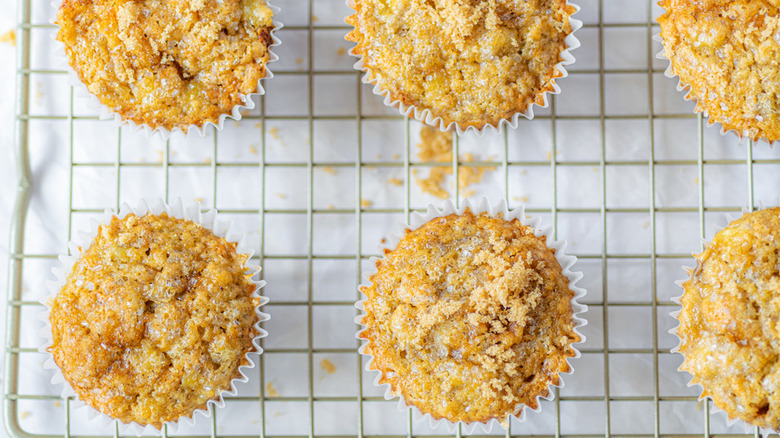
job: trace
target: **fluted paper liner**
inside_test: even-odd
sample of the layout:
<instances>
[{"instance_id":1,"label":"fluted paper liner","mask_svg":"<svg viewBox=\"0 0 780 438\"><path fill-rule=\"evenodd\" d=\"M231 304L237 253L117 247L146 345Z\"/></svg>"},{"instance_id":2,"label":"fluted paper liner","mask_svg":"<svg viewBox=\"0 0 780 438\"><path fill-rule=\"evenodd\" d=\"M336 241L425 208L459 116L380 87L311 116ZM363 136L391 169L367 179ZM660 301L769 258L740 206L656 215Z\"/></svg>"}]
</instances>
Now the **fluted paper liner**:
<instances>
[{"instance_id":1,"label":"fluted paper liner","mask_svg":"<svg viewBox=\"0 0 780 438\"><path fill-rule=\"evenodd\" d=\"M571 17L581 10L578 5L567 1L565 5L575 7L575 12L568 18L572 31L564 38L565 48L560 54L561 60L553 67L561 76L549 78L549 84L553 90L546 90L541 93L543 104L539 105L534 102L530 103L524 112L517 112L509 118L501 119L496 125L486 124L480 129L470 125L464 129L455 121L445 125L444 120L440 117L433 116L429 109L420 109L413 105L404 104L400 99L393 100L390 91L382 86L381 75L364 66L362 56L354 52L354 47L349 50L349 54L359 59L354 65L355 69L363 72L362 82L373 86L372 92L383 99L384 105L397 108L403 115L444 131L455 130L459 136L471 131L481 136L488 130L500 134L506 125L513 129L517 128L520 116L530 120L534 118L534 107L547 108L549 104L549 95L555 95L560 93L560 88L556 81L568 76L567 66L574 64L575 58L570 52L580 46L580 42L574 35L576 31L582 27L582 21ZM354 11L351 6L351 0L347 0L347 5L354 14Z\"/></svg>"},{"instance_id":2,"label":"fluted paper liner","mask_svg":"<svg viewBox=\"0 0 780 438\"><path fill-rule=\"evenodd\" d=\"M518 219L523 225L533 228L535 236L547 236L547 246L555 250L555 256L562 268L562 272L569 280L569 287L574 293L571 302L575 333L580 337L580 341L571 344L575 356L566 359L570 371L559 374L559 384L548 384L548 394L544 397L536 395L537 412L541 410L541 400L553 400L555 395L554 387L562 388L564 384L561 374L571 374L574 369L569 361L581 355L576 345L585 342L585 337L579 329L587 324L586 320L578 316L587 310L587 306L578 302L587 292L575 284L583 277L581 272L571 270L576 261L576 257L565 254L566 241L557 241L552 239L552 227L540 228L541 218L526 218L523 206L510 211L505 201L493 205L485 198L464 200L458 208L452 200L447 201L440 210L431 203L424 214L412 212L409 224L399 224L394 231L389 233L385 242L378 248L383 255L385 249L394 250L407 230L415 230L433 219L453 214L462 215L467 207L475 215L486 212L494 217L500 217L506 220ZM518 404L515 409L516 415L509 415L505 418L494 418L485 422L455 422L445 419L437 419L428 413L424 413L412 404L405 401L403 395L394 392L389 383L379 384L383 372L369 368L374 358L364 351L369 342L358 335L366 328L361 322L365 315L364 308L365 294L361 294L362 298L355 305L362 312L354 320L360 327L355 336L362 341L359 352L369 358L365 368L369 373L376 373L373 385L386 387L384 398L388 400L398 397L398 410L405 411L411 407L414 422L422 422L427 418L431 428L443 426L452 434L459 425L464 426L464 432L471 434L478 425L486 433L490 433L494 425L508 424L512 418L521 422L525 420L525 411L530 408L523 404ZM371 285L370 277L377 272L376 263L383 258L370 258L371 269L362 273L363 281L359 287L360 290Z\"/></svg>"},{"instance_id":3,"label":"fluted paper liner","mask_svg":"<svg viewBox=\"0 0 780 438\"><path fill-rule=\"evenodd\" d=\"M185 130L179 127L175 127L169 130L162 126L154 127L144 124L139 124L129 119L125 119L100 101L97 96L89 91L69 62L62 43L56 40L57 31L51 35L57 47L55 55L63 69L67 74L67 84L73 87L75 97L82 99L88 108L99 113L100 120L113 120L116 127L127 127L134 133L143 130L148 139L159 132L163 140L167 140L173 132L180 132L188 136L191 132L195 132L203 138L211 125L218 131L222 129L227 118L237 121L243 119L242 111L250 111L256 107L255 97L266 94L262 82L275 76L270 69L269 64L279 59L272 49L282 44L281 40L274 34L285 25L276 19L280 11L279 7L272 5L266 1L266 5L272 10L274 18L272 22L273 28L270 33L272 43L268 46L269 58L265 65L265 75L258 80L255 92L247 94L238 93L242 103L235 105L229 113L220 114L216 123L206 120L201 126L189 125ZM59 28L56 22L56 15L63 0L55 0L51 4L54 9L54 17L50 22Z\"/></svg>"},{"instance_id":4,"label":"fluted paper liner","mask_svg":"<svg viewBox=\"0 0 780 438\"><path fill-rule=\"evenodd\" d=\"M681 279L674 281L675 285L679 287L681 294L671 299L678 307L669 314L678 324L667 332L677 338L677 345L670 349L670 353L678 354L685 360L685 355L679 351L681 340L678 333L679 325L679 321L678 317L682 309L681 300L685 292L683 284L691 278L694 267L686 266L682 267L686 274L686 278ZM738 423L744 424L745 430L745 434L756 427L736 417L731 417L727 412L720 408L713 402L711 412L722 416L726 421L728 428ZM699 383L694 383L692 374L682 368L682 363L677 371L689 375L687 387L698 387L699 390L698 401L706 403L709 397L703 395L703 386ZM737 219L727 213L716 223L716 234L725 228L732 222ZM761 436L767 436L775 432L770 429L760 429ZM742 207L742 215L750 213L750 208ZM702 239L702 247L706 247L708 243ZM759 210L764 208L763 204L759 204ZM694 261L698 260L697 256L694 256ZM780 205L780 199L777 205Z\"/></svg>"},{"instance_id":5,"label":"fluted paper liner","mask_svg":"<svg viewBox=\"0 0 780 438\"><path fill-rule=\"evenodd\" d=\"M109 210L105 211L100 221L92 219L88 230L78 232L76 238L67 244L72 255L64 254L59 256L60 265L52 269L55 279L46 282L51 294L40 301L46 308L37 316L45 323L39 334L46 341L37 349L46 355L44 367L53 371L52 384L64 384L62 397L75 397L74 408L87 409L88 420L101 422L106 427L116 420L120 434L131 434L138 435L150 433L159 434L164 428L158 429L151 425L144 426L135 422L125 423L99 411L80 400L61 372L48 348L53 344L51 325L49 319L52 301L66 282L67 277L75 264L97 235L100 225L109 224L114 215L121 219L132 213L140 217L149 214L159 215L164 212L172 217L193 221L212 231L216 236L237 244L236 253L248 256L245 267L255 273L259 273L260 267L249 265L249 259L254 251L245 244L243 237L230 232L231 223L218 219L216 209L202 214L200 203L185 206L180 199L169 206L161 200L150 204L143 200L134 206L123 202L118 213ZM257 321L254 326L258 334L252 341L254 349L244 355L248 364L238 367L240 377L231 380L230 390L223 391L213 399L209 400L204 408L195 410L192 414L164 424L170 432L175 432L180 421L184 421L190 426L194 425L196 413L207 417L211 416L210 406L224 407L224 396L231 396L237 393L236 382L248 382L247 371L256 366L255 356L261 355L260 339L267 336L267 332L260 327L261 323L268 320L271 316L259 310L269 301L259 293L265 282L250 279L255 285L253 296L259 298L259 304L255 311Z\"/></svg>"}]
</instances>

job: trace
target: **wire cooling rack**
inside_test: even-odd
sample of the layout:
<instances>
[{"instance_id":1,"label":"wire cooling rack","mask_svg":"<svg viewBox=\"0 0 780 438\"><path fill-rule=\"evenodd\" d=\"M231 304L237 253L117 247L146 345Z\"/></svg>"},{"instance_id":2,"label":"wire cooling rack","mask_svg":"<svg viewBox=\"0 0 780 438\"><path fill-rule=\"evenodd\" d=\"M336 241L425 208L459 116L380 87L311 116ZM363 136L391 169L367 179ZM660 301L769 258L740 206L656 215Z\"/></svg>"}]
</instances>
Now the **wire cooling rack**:
<instances>
[{"instance_id":1,"label":"wire cooling rack","mask_svg":"<svg viewBox=\"0 0 780 438\"><path fill-rule=\"evenodd\" d=\"M582 43L568 77L559 81L563 91L537 117L501 134L454 138L453 163L421 163L415 155L420 126L383 107L351 67L343 20L348 11L341 0L279 0L282 44L276 51L281 57L257 109L206 138L173 136L168 142L116 127L82 106L67 83L54 52L52 11L46 2L18 1L16 157L20 180L11 233L4 408L5 427L11 435L28 437L119 436L119 428L90 421L52 386L37 349L39 300L47 294L43 281L71 236L104 209L143 198L181 199L217 208L253 241L271 302L265 310L272 315L260 363L226 407L164 436L445 436L448 432L413 422L408 411L397 411L396 401L385 401L356 351L354 308L360 276L384 233L436 199L420 191L414 179L436 165L451 166L455 181L464 165L487 168L485 180L472 188L479 195L527 207L527 213L540 216L578 259L589 306L582 355L554 399L498 435L569 436L722 436L760 433L739 423L730 427L676 370L681 360L668 352L676 341L667 333L681 269L725 221L724 214L776 203L780 184L780 151L763 144L738 144L733 135L723 136L701 118L674 88L676 81L663 77L664 63L654 57L661 47L652 40L658 8L646 0L581 0L584 27L576 34ZM460 200L465 190L454 187L451 194ZM458 162L469 151L477 161Z\"/></svg>"}]
</instances>

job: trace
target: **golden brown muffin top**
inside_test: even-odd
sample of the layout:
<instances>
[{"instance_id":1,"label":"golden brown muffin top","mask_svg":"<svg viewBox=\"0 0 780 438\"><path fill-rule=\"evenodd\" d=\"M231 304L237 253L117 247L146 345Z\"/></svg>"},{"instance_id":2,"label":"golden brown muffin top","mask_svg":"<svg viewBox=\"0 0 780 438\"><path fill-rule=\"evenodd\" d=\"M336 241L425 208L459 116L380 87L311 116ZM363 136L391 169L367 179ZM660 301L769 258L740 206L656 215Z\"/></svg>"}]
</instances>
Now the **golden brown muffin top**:
<instances>
[{"instance_id":1,"label":"golden brown muffin top","mask_svg":"<svg viewBox=\"0 0 780 438\"><path fill-rule=\"evenodd\" d=\"M353 53L361 57L371 79L378 79L382 89L389 90L391 98L421 110L428 109L436 117L441 117L445 125L455 122L463 129L471 126L480 129L487 124L495 125L501 120L526 111L532 103L543 105L543 92L553 90L554 79L563 75L554 66L562 60L561 54L566 48L564 40L572 31L568 18L577 10L563 0L529 0L520 2L507 0L350 0L350 6L357 12L346 20L356 28L346 38L357 43Z\"/></svg>"},{"instance_id":2,"label":"golden brown muffin top","mask_svg":"<svg viewBox=\"0 0 780 438\"><path fill-rule=\"evenodd\" d=\"M718 122L727 130L736 130L739 135L755 140L763 138L773 141L780 138L780 0L663 0L659 3L667 12L657 19L661 27L665 56L670 59L672 68L684 84L691 87L686 97L696 99L696 112L707 112L711 122Z\"/></svg>"},{"instance_id":3,"label":"golden brown muffin top","mask_svg":"<svg viewBox=\"0 0 780 438\"><path fill-rule=\"evenodd\" d=\"M229 114L234 107L242 103L241 96L257 91L257 81L265 76L271 41L272 13L263 0L64 0L57 16L58 31L57 39L63 43L70 64L90 91L104 104L123 118L141 124L168 129L201 126L206 122L217 123L220 114Z\"/></svg>"},{"instance_id":4,"label":"golden brown muffin top","mask_svg":"<svg viewBox=\"0 0 780 438\"><path fill-rule=\"evenodd\" d=\"M532 228L523 225L516 219L509 221L483 214L475 215L467 210L463 215L451 215L431 220L416 230L407 232L393 251L385 250L385 257L376 263L377 271L370 279L372 285L360 287L366 297L362 322L365 327L358 337L368 340L364 353L374 356L370 367L383 372L379 382L390 384L392 391L434 418L445 418L451 421L484 422L494 418L501 420L519 412L519 404L537 408L536 396L548 396L548 385L559 383L559 373L571 370L566 360L576 354L571 344L581 340L575 331L571 301L574 295L552 249L547 246L545 237L536 237Z\"/></svg>"},{"instance_id":5,"label":"golden brown muffin top","mask_svg":"<svg viewBox=\"0 0 780 438\"><path fill-rule=\"evenodd\" d=\"M703 385L703 395L712 397L716 405L730 415L764 428L780 429L780 325L777 320L780 315L780 208L771 208L744 215L720 231L697 258L697 266L683 286L685 291L681 299L682 307L679 317L680 352L685 356L682 368L693 375L693 382Z\"/></svg>"},{"instance_id":6,"label":"golden brown muffin top","mask_svg":"<svg viewBox=\"0 0 780 438\"><path fill-rule=\"evenodd\" d=\"M240 377L239 367L248 364L245 354L253 350L252 339L259 334L253 325L259 321L254 311L259 302L252 296L255 289L244 266L247 257L236 253L236 246L194 222L163 215L114 217L109 225L101 225L97 236L69 273L66 283L52 302L50 318L54 343L49 349L66 379L83 401L100 411L124 422L135 422L160 428L162 423L190 415L230 388L230 380Z\"/></svg>"}]
</instances>

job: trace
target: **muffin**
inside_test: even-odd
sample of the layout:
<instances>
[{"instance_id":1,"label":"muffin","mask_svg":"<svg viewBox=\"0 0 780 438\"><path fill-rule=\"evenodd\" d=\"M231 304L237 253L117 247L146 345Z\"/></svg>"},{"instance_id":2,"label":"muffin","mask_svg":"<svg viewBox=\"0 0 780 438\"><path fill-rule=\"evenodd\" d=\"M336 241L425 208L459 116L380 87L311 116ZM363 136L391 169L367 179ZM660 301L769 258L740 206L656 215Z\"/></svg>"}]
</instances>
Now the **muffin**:
<instances>
[{"instance_id":1,"label":"muffin","mask_svg":"<svg viewBox=\"0 0 780 438\"><path fill-rule=\"evenodd\" d=\"M139 216L132 213L121 218L114 216L109 223L101 225L92 243L82 251L56 295L48 304L52 343L48 348L57 366L80 400L99 411L123 422L159 428L165 423L188 417L212 400L220 400L223 392L232 390L232 381L243 377L239 367L252 365L246 354L255 351L254 339L259 336L256 288L245 265L248 255L237 253L236 246L198 223L161 213Z\"/></svg>"},{"instance_id":2,"label":"muffin","mask_svg":"<svg viewBox=\"0 0 780 438\"><path fill-rule=\"evenodd\" d=\"M486 423L494 419L506 425L510 416L520 415L524 407L539 409L538 397L550 397L550 385L560 384L560 374L572 370L566 359L579 355L572 345L582 340L575 328L582 323L575 316L574 288L556 256L556 250L548 246L544 235L537 236L532 227L524 225L518 218L504 219L503 214L473 213L470 207L460 212L434 217L415 229L407 229L395 247L384 251L384 257L376 261L376 271L360 289L365 297L361 304L365 314L358 320L364 327L357 336L365 341L362 352L372 357L367 369L379 371L378 383L389 385L390 395L400 395L404 401L436 420L444 419L450 422Z\"/></svg>"},{"instance_id":3,"label":"muffin","mask_svg":"<svg viewBox=\"0 0 780 438\"><path fill-rule=\"evenodd\" d=\"M520 2L505 0L486 1L480 0L401 0L390 2L379 0L348 0L355 13L346 19L354 28L346 38L358 44L351 52L362 59L357 66L367 72L364 81L376 84L375 92L387 96L385 103L399 107L405 115L414 110L415 118L445 130L453 124L461 131L471 127L480 130L487 125L494 126L522 114L532 118L532 104L546 106L545 92L559 92L555 80L565 75L564 65L574 61L567 49L579 46L572 34L579 22L570 18L577 8L564 0L532 0Z\"/></svg>"},{"instance_id":4,"label":"muffin","mask_svg":"<svg viewBox=\"0 0 780 438\"><path fill-rule=\"evenodd\" d=\"M702 385L702 397L710 396L716 405L732 418L738 418L762 428L780 430L780 326L777 319L780 314L780 208L770 208L743 215L716 234L703 252L696 257L697 263L688 280L683 283L684 293L680 300L682 308L677 317L680 323L676 333L681 341L677 350L685 357L681 369L693 375L692 383Z\"/></svg>"},{"instance_id":5,"label":"muffin","mask_svg":"<svg viewBox=\"0 0 780 438\"><path fill-rule=\"evenodd\" d=\"M155 128L186 130L190 126L201 127L208 122L218 124L221 115L230 114L235 107L248 101L247 94L258 92L258 81L266 75L266 64L270 59L269 47L272 42L272 11L263 0L118 0L64 0L59 9L56 22L60 27L56 38L63 43L68 62L89 91L105 106L124 120Z\"/></svg>"},{"instance_id":6,"label":"muffin","mask_svg":"<svg viewBox=\"0 0 780 438\"><path fill-rule=\"evenodd\" d=\"M708 114L710 123L719 122L725 130L734 130L740 136L755 140L763 138L770 142L780 139L780 81L777 73L780 68L780 6L776 0L662 0L659 4L667 11L658 18L664 48L663 55L670 60L670 70L667 75L679 75L682 88L688 88L686 98L696 101L695 111Z\"/></svg>"}]
</instances>

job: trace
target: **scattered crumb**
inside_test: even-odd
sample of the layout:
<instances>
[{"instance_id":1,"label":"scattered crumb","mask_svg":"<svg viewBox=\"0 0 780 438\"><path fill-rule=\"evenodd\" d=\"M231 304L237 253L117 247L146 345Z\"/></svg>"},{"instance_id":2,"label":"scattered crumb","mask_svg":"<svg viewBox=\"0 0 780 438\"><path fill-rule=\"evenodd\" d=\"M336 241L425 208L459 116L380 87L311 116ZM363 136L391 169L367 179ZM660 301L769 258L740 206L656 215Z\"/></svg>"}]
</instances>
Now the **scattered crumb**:
<instances>
[{"instance_id":1,"label":"scattered crumb","mask_svg":"<svg viewBox=\"0 0 780 438\"><path fill-rule=\"evenodd\" d=\"M332 167L328 166L326 166L321 168L322 170L323 171L329 174L334 175L337 173L336 169Z\"/></svg>"},{"instance_id":2,"label":"scattered crumb","mask_svg":"<svg viewBox=\"0 0 780 438\"><path fill-rule=\"evenodd\" d=\"M550 151L548 151L546 155L547 162L548 161L552 161L552 152Z\"/></svg>"},{"instance_id":3,"label":"scattered crumb","mask_svg":"<svg viewBox=\"0 0 780 438\"><path fill-rule=\"evenodd\" d=\"M155 161L159 164L163 163L164 156L164 152L161 150L156 150L155 153L157 156L157 160Z\"/></svg>"},{"instance_id":4,"label":"scattered crumb","mask_svg":"<svg viewBox=\"0 0 780 438\"><path fill-rule=\"evenodd\" d=\"M371 170L373 170L377 168L374 166L364 166L364 169Z\"/></svg>"},{"instance_id":5,"label":"scattered crumb","mask_svg":"<svg viewBox=\"0 0 780 438\"><path fill-rule=\"evenodd\" d=\"M254 125L254 127L258 129L262 129L263 125L262 122L256 122Z\"/></svg>"},{"instance_id":6,"label":"scattered crumb","mask_svg":"<svg viewBox=\"0 0 780 438\"><path fill-rule=\"evenodd\" d=\"M27 418L32 414L28 411L24 411L20 413L20 419L22 419L22 420Z\"/></svg>"},{"instance_id":7,"label":"scattered crumb","mask_svg":"<svg viewBox=\"0 0 780 438\"><path fill-rule=\"evenodd\" d=\"M381 154L379 153L376 154L376 159L379 159L377 160L381 159Z\"/></svg>"},{"instance_id":8,"label":"scattered crumb","mask_svg":"<svg viewBox=\"0 0 780 438\"><path fill-rule=\"evenodd\" d=\"M386 243L386 238L382 238L381 241L382 244Z\"/></svg>"},{"instance_id":9,"label":"scattered crumb","mask_svg":"<svg viewBox=\"0 0 780 438\"><path fill-rule=\"evenodd\" d=\"M524 196L520 198L521 202L526 203L528 202L528 197L526 196Z\"/></svg>"},{"instance_id":10,"label":"scattered crumb","mask_svg":"<svg viewBox=\"0 0 780 438\"><path fill-rule=\"evenodd\" d=\"M468 187L473 184L478 184L483 178L486 171L493 171L497 168L493 166L489 167L469 167L462 165L459 166L458 185L459 189L463 189ZM465 162L475 161L475 160L472 154L468 153L464 155L464 159ZM488 160L492 159L489 156Z\"/></svg>"},{"instance_id":11,"label":"scattered crumb","mask_svg":"<svg viewBox=\"0 0 780 438\"><path fill-rule=\"evenodd\" d=\"M337 49L337 54L340 56L344 56L346 53L346 48L342 46Z\"/></svg>"},{"instance_id":12,"label":"scattered crumb","mask_svg":"<svg viewBox=\"0 0 780 438\"><path fill-rule=\"evenodd\" d=\"M202 161L206 164L210 164L212 163L212 159L209 157L207 157Z\"/></svg>"},{"instance_id":13,"label":"scattered crumb","mask_svg":"<svg viewBox=\"0 0 780 438\"><path fill-rule=\"evenodd\" d=\"M268 382L266 386L266 390L267 396L272 397L276 397L281 396L275 388L272 382Z\"/></svg>"},{"instance_id":14,"label":"scattered crumb","mask_svg":"<svg viewBox=\"0 0 780 438\"><path fill-rule=\"evenodd\" d=\"M295 60L296 64L300 65L303 64L304 61L303 58L296 58Z\"/></svg>"},{"instance_id":15,"label":"scattered crumb","mask_svg":"<svg viewBox=\"0 0 780 438\"><path fill-rule=\"evenodd\" d=\"M9 43L10 45L15 46L16 40L16 38L15 31L12 29L0 35L0 43Z\"/></svg>"},{"instance_id":16,"label":"scattered crumb","mask_svg":"<svg viewBox=\"0 0 780 438\"><path fill-rule=\"evenodd\" d=\"M278 141L282 146L286 146L286 144L281 138L279 134L280 131L278 127L274 126L268 130L268 132L272 137L273 139Z\"/></svg>"},{"instance_id":17,"label":"scattered crumb","mask_svg":"<svg viewBox=\"0 0 780 438\"><path fill-rule=\"evenodd\" d=\"M424 126L420 133L420 142L418 145L419 151L417 157L424 162L441 162L452 161L452 133L441 131L432 127Z\"/></svg>"},{"instance_id":18,"label":"scattered crumb","mask_svg":"<svg viewBox=\"0 0 780 438\"><path fill-rule=\"evenodd\" d=\"M194 201L196 202L203 203L203 197L198 197L194 198Z\"/></svg>"},{"instance_id":19,"label":"scattered crumb","mask_svg":"<svg viewBox=\"0 0 780 438\"><path fill-rule=\"evenodd\" d=\"M373 202L370 200L361 198L361 207L363 208L367 208L373 205Z\"/></svg>"},{"instance_id":20,"label":"scattered crumb","mask_svg":"<svg viewBox=\"0 0 780 438\"><path fill-rule=\"evenodd\" d=\"M517 196L512 196L512 200L515 201L517 201L521 199Z\"/></svg>"},{"instance_id":21,"label":"scattered crumb","mask_svg":"<svg viewBox=\"0 0 780 438\"><path fill-rule=\"evenodd\" d=\"M394 185L399 186L403 185L403 181L401 179L393 177L387 180L388 183Z\"/></svg>"},{"instance_id":22,"label":"scattered crumb","mask_svg":"<svg viewBox=\"0 0 780 438\"><path fill-rule=\"evenodd\" d=\"M448 132L443 132L427 126L421 130L421 140L418 145L419 151L417 155L422 162L452 162L452 134ZM427 178L416 178L416 182L423 192L428 193L441 199L448 199L451 195L444 186L447 176L453 174L452 166L431 168ZM458 188L462 190L480 182L484 176L485 172L495 170L495 167L470 167L463 165L458 166ZM460 161L466 162L475 161L472 154L466 152ZM466 197L473 195L473 189L463 192ZM464 193L471 193L470 195Z\"/></svg>"},{"instance_id":23,"label":"scattered crumb","mask_svg":"<svg viewBox=\"0 0 780 438\"><path fill-rule=\"evenodd\" d=\"M312 20L313 22L317 22L318 20L318 16L316 15L312 15Z\"/></svg>"},{"instance_id":24,"label":"scattered crumb","mask_svg":"<svg viewBox=\"0 0 780 438\"><path fill-rule=\"evenodd\" d=\"M700 181L698 177L697 177L693 179L695 180L694 181L696 185L699 185Z\"/></svg>"},{"instance_id":25,"label":"scattered crumb","mask_svg":"<svg viewBox=\"0 0 780 438\"><path fill-rule=\"evenodd\" d=\"M54 406L58 408L62 406L60 402L59 401L55 401L54 404Z\"/></svg>"},{"instance_id":26,"label":"scattered crumb","mask_svg":"<svg viewBox=\"0 0 780 438\"><path fill-rule=\"evenodd\" d=\"M40 82L36 82L34 99L34 103L37 105L41 105L43 96L44 98L44 94L42 90L42 86Z\"/></svg>"},{"instance_id":27,"label":"scattered crumb","mask_svg":"<svg viewBox=\"0 0 780 438\"><path fill-rule=\"evenodd\" d=\"M335 208L333 204L329 204L327 207L328 210L333 210Z\"/></svg>"},{"instance_id":28,"label":"scattered crumb","mask_svg":"<svg viewBox=\"0 0 780 438\"><path fill-rule=\"evenodd\" d=\"M527 170L526 169L522 169L520 173L521 175L525 175L527 174Z\"/></svg>"},{"instance_id":29,"label":"scattered crumb","mask_svg":"<svg viewBox=\"0 0 780 438\"><path fill-rule=\"evenodd\" d=\"M276 196L280 198L281 199L286 199L287 197L287 195L282 193L276 193Z\"/></svg>"},{"instance_id":30,"label":"scattered crumb","mask_svg":"<svg viewBox=\"0 0 780 438\"><path fill-rule=\"evenodd\" d=\"M320 363L322 369L328 374L332 374L336 372L336 367L329 359L325 358Z\"/></svg>"},{"instance_id":31,"label":"scattered crumb","mask_svg":"<svg viewBox=\"0 0 780 438\"><path fill-rule=\"evenodd\" d=\"M649 221L644 221L643 225L642 223L642 228L645 229L647 229L649 226Z\"/></svg>"},{"instance_id":32,"label":"scattered crumb","mask_svg":"<svg viewBox=\"0 0 780 438\"><path fill-rule=\"evenodd\" d=\"M249 147L250 153L254 154L252 155L256 155L260 152L259 151L256 145L252 144L250 144Z\"/></svg>"},{"instance_id":33,"label":"scattered crumb","mask_svg":"<svg viewBox=\"0 0 780 438\"><path fill-rule=\"evenodd\" d=\"M240 125L241 124L237 121L232 122L234 123L234 127L238 128Z\"/></svg>"},{"instance_id":34,"label":"scattered crumb","mask_svg":"<svg viewBox=\"0 0 780 438\"><path fill-rule=\"evenodd\" d=\"M393 154L392 158L395 160L400 159L400 155L396 153L397 154Z\"/></svg>"},{"instance_id":35,"label":"scattered crumb","mask_svg":"<svg viewBox=\"0 0 780 438\"><path fill-rule=\"evenodd\" d=\"M244 117L250 114L251 112L251 110L244 108L245 109L240 109L239 112L242 117Z\"/></svg>"},{"instance_id":36,"label":"scattered crumb","mask_svg":"<svg viewBox=\"0 0 780 438\"><path fill-rule=\"evenodd\" d=\"M284 415L284 413L280 412L276 412L272 415L275 417L280 417Z\"/></svg>"},{"instance_id":37,"label":"scattered crumb","mask_svg":"<svg viewBox=\"0 0 780 438\"><path fill-rule=\"evenodd\" d=\"M428 193L441 199L448 199L450 195L448 191L442 187L445 181L446 175L452 174L452 169L448 167L439 167L435 168L431 168L427 178L415 178L418 185L424 193Z\"/></svg>"},{"instance_id":38,"label":"scattered crumb","mask_svg":"<svg viewBox=\"0 0 780 438\"><path fill-rule=\"evenodd\" d=\"M463 191L462 196L466 198L471 197L476 193L476 191L471 189L470 189Z\"/></svg>"},{"instance_id":39,"label":"scattered crumb","mask_svg":"<svg viewBox=\"0 0 780 438\"><path fill-rule=\"evenodd\" d=\"M595 172L599 172L600 169L599 168L594 166L593 168L592 166L592 171Z\"/></svg>"}]
</instances>

